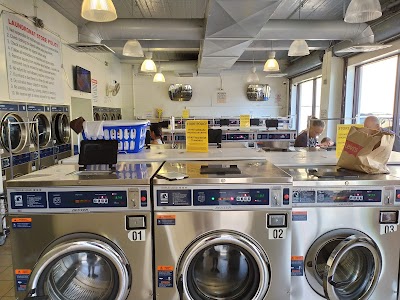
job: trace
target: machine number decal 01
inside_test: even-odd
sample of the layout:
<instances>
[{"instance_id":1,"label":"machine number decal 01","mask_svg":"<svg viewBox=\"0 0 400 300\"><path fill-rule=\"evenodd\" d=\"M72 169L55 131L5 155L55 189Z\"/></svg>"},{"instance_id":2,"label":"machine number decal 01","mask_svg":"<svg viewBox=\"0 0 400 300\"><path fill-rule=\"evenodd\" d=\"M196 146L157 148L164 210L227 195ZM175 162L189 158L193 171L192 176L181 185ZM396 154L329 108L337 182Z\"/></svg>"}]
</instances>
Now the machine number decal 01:
<instances>
[{"instance_id":1,"label":"machine number decal 01","mask_svg":"<svg viewBox=\"0 0 400 300\"><path fill-rule=\"evenodd\" d=\"M285 228L270 228L269 230L268 228L268 233L269 239L286 239L287 229Z\"/></svg>"},{"instance_id":2,"label":"machine number decal 01","mask_svg":"<svg viewBox=\"0 0 400 300\"><path fill-rule=\"evenodd\" d=\"M397 224L381 224L380 227L380 234L382 235L391 233L396 232L397 232L398 226Z\"/></svg>"},{"instance_id":3,"label":"machine number decal 01","mask_svg":"<svg viewBox=\"0 0 400 300\"><path fill-rule=\"evenodd\" d=\"M145 230L133 230L129 232L128 233L128 238L132 241L138 242L141 241L145 241L146 239L146 234Z\"/></svg>"}]
</instances>

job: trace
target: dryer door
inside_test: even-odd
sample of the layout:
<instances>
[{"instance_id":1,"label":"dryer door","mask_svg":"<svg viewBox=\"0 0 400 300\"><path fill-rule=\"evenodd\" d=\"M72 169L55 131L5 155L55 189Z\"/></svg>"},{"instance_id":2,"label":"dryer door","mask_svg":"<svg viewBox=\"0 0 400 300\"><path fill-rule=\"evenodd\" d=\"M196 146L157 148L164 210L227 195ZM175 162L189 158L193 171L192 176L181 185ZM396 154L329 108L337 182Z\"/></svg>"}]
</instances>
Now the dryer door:
<instances>
[{"instance_id":1,"label":"dryer door","mask_svg":"<svg viewBox=\"0 0 400 300\"><path fill-rule=\"evenodd\" d=\"M71 299L88 300L108 300L112 299L119 300L125 300L128 296L131 284L130 270L128 261L119 248L111 246L111 244L95 239L87 239L69 241L56 245L42 256L37 263L30 277L28 289L30 291L27 298L44 297L48 297L48 299L67 300Z\"/></svg>"},{"instance_id":2,"label":"dryer door","mask_svg":"<svg viewBox=\"0 0 400 300\"><path fill-rule=\"evenodd\" d=\"M341 242L333 251L328 260L324 274L324 286L325 296L329 299L369 299L377 286L382 267L382 260L378 249L370 238L363 236L352 235Z\"/></svg>"},{"instance_id":3,"label":"dryer door","mask_svg":"<svg viewBox=\"0 0 400 300\"><path fill-rule=\"evenodd\" d=\"M227 299L234 300L247 300L264 299L269 287L270 281L270 270L268 258L260 246L253 240L238 233L232 232L214 232L206 235L195 241L187 249L181 258L178 267L177 287L182 299L199 300Z\"/></svg>"}]
</instances>

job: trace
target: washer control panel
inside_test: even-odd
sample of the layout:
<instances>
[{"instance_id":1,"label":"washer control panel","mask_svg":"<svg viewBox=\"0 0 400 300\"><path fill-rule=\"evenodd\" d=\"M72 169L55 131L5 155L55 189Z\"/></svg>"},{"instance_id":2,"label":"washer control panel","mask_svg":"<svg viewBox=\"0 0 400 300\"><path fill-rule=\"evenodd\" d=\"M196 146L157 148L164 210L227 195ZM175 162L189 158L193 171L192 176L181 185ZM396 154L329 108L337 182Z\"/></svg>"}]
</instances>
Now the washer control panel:
<instances>
[{"instance_id":1,"label":"washer control panel","mask_svg":"<svg viewBox=\"0 0 400 300\"><path fill-rule=\"evenodd\" d=\"M195 207L199 209L213 209L211 208L220 209L236 207L258 207L262 206L273 207L286 207L290 205L290 188L277 186L241 187L236 186L230 189L218 187L203 188L197 187L192 188L180 187L181 188L162 186L158 186L155 191L156 201L155 200L156 207L172 207L176 208L181 207Z\"/></svg>"},{"instance_id":2,"label":"washer control panel","mask_svg":"<svg viewBox=\"0 0 400 300\"><path fill-rule=\"evenodd\" d=\"M331 206L334 205L347 205L351 206L358 205L366 206L370 205L389 204L393 204L393 188L389 187L349 187L348 189L338 188L309 188L303 187L301 188L293 187L292 198L293 206L312 205L320 206L327 205Z\"/></svg>"},{"instance_id":3,"label":"washer control panel","mask_svg":"<svg viewBox=\"0 0 400 300\"><path fill-rule=\"evenodd\" d=\"M8 192L8 196L10 212L28 212L30 213L55 211L62 212L81 212L100 211L119 210L148 208L149 204L148 199L149 192L147 187L139 188L140 187L114 188L103 188L99 187L94 189L75 187L77 188L59 188L61 189L51 188L44 189L38 188L32 188L10 189Z\"/></svg>"}]
</instances>

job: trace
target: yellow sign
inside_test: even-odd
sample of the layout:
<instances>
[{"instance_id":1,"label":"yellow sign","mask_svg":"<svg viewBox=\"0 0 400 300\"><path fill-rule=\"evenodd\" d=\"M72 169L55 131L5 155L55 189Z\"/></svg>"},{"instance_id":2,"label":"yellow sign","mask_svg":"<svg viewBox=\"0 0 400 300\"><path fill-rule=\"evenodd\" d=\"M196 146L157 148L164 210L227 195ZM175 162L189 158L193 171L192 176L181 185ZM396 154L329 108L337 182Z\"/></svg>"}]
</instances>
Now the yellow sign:
<instances>
[{"instance_id":1,"label":"yellow sign","mask_svg":"<svg viewBox=\"0 0 400 300\"><path fill-rule=\"evenodd\" d=\"M208 120L186 120L186 150L189 152L208 152Z\"/></svg>"},{"instance_id":2,"label":"yellow sign","mask_svg":"<svg viewBox=\"0 0 400 300\"><path fill-rule=\"evenodd\" d=\"M361 124L338 124L337 126L336 145L336 157L339 158L342 152L349 132L351 127L363 128L362 127L364 126Z\"/></svg>"},{"instance_id":3,"label":"yellow sign","mask_svg":"<svg viewBox=\"0 0 400 300\"><path fill-rule=\"evenodd\" d=\"M184 109L182 112L182 118L184 119L188 119L190 115L190 113L188 109Z\"/></svg>"},{"instance_id":4,"label":"yellow sign","mask_svg":"<svg viewBox=\"0 0 400 300\"><path fill-rule=\"evenodd\" d=\"M240 115L240 127L250 127L250 115Z\"/></svg>"}]
</instances>

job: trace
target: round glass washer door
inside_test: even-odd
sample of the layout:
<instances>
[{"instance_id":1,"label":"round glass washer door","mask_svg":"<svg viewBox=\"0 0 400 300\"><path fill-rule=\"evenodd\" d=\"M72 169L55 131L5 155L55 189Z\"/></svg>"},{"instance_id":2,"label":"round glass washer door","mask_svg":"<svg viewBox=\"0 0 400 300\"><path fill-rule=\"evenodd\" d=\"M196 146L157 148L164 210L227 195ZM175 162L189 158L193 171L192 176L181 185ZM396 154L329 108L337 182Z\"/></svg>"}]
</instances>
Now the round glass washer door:
<instances>
[{"instance_id":1,"label":"round glass washer door","mask_svg":"<svg viewBox=\"0 0 400 300\"><path fill-rule=\"evenodd\" d=\"M43 114L39 114L34 115L33 121L38 121L38 129L39 141L39 145L41 148L47 146L51 139L51 128L50 123L47 117ZM34 123L31 128L31 136L32 142L36 145L38 141L37 138L36 126Z\"/></svg>"},{"instance_id":2,"label":"round glass washer door","mask_svg":"<svg viewBox=\"0 0 400 300\"><path fill-rule=\"evenodd\" d=\"M53 127L52 129L57 143L62 144L68 143L70 139L70 129L69 120L67 116L68 115L62 114L64 113L60 113L53 116Z\"/></svg>"},{"instance_id":3,"label":"round glass washer door","mask_svg":"<svg viewBox=\"0 0 400 300\"><path fill-rule=\"evenodd\" d=\"M89 239L65 242L54 247L39 259L30 277L28 289L30 291L27 298L46 297L53 300L67 300L71 299L88 300L125 300L129 294L131 279L128 261L121 251L107 243L96 239Z\"/></svg>"},{"instance_id":4,"label":"round glass washer door","mask_svg":"<svg viewBox=\"0 0 400 300\"><path fill-rule=\"evenodd\" d=\"M270 270L268 258L265 253L257 243L249 238L237 233L225 233L215 232L210 233L195 241L185 252L181 258L178 269L177 283L178 291L189 299L194 300L220 300L224 299L235 300L250 300L263 299L268 291L270 280Z\"/></svg>"},{"instance_id":5,"label":"round glass washer door","mask_svg":"<svg viewBox=\"0 0 400 300\"><path fill-rule=\"evenodd\" d=\"M329 232L317 239L307 253L305 260L306 265L305 270L306 277L311 287L321 296L331 300L355 300L368 299L374 291L378 283L380 274L382 270L382 258L378 247L371 238L359 231L348 229L342 229Z\"/></svg>"},{"instance_id":6,"label":"round glass washer door","mask_svg":"<svg viewBox=\"0 0 400 300\"><path fill-rule=\"evenodd\" d=\"M1 143L4 149L10 152L10 147L13 154L14 153L20 153L24 148L26 144L27 140L27 129L24 123L9 125L9 122L23 122L22 118L18 114L10 113L4 116L1 123ZM10 135L10 140L9 138Z\"/></svg>"},{"instance_id":7,"label":"round glass washer door","mask_svg":"<svg viewBox=\"0 0 400 300\"><path fill-rule=\"evenodd\" d=\"M96 111L93 115L94 122L95 121L100 121L101 119L101 117L99 113L97 112Z\"/></svg>"}]
</instances>

